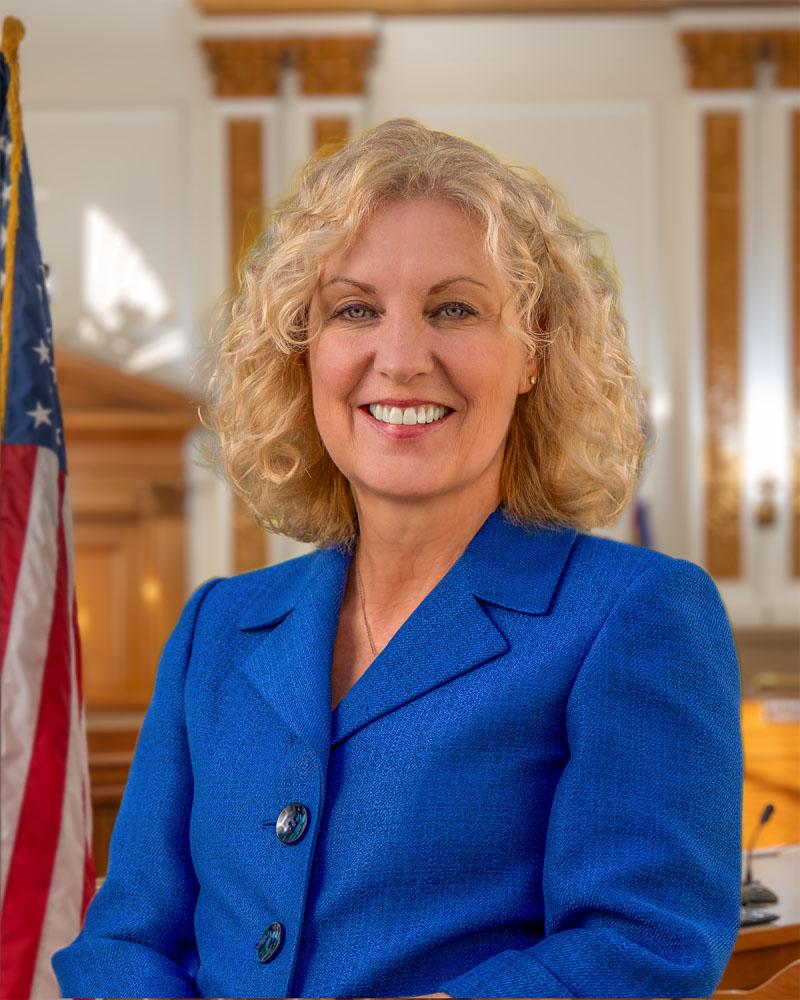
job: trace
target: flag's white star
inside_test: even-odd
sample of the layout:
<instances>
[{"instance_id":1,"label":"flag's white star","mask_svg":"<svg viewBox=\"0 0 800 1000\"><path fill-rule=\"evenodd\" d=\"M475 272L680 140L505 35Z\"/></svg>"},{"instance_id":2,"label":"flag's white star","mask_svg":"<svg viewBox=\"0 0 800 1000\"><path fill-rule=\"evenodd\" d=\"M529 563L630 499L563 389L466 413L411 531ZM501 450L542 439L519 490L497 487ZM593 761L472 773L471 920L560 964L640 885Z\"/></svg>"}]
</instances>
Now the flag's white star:
<instances>
[{"instance_id":1,"label":"flag's white star","mask_svg":"<svg viewBox=\"0 0 800 1000\"><path fill-rule=\"evenodd\" d=\"M7 155L10 154L13 146L13 142L4 134L0 134L0 152Z\"/></svg>"},{"instance_id":2,"label":"flag's white star","mask_svg":"<svg viewBox=\"0 0 800 1000\"><path fill-rule=\"evenodd\" d=\"M35 352L39 354L40 359L40 363L50 362L50 349L42 338L37 346L31 349Z\"/></svg>"},{"instance_id":3,"label":"flag's white star","mask_svg":"<svg viewBox=\"0 0 800 1000\"><path fill-rule=\"evenodd\" d=\"M35 421L35 427L41 426L39 424L45 423L52 426L49 414L52 413L52 408L46 410L37 400L36 409L33 411L26 411L28 415L34 417Z\"/></svg>"},{"instance_id":4,"label":"flag's white star","mask_svg":"<svg viewBox=\"0 0 800 1000\"><path fill-rule=\"evenodd\" d=\"M59 427L55 427L56 444L60 446L61 444L61 428Z\"/></svg>"},{"instance_id":5,"label":"flag's white star","mask_svg":"<svg viewBox=\"0 0 800 1000\"><path fill-rule=\"evenodd\" d=\"M0 247L5 247L7 239L7 228L4 224L4 226L0 227Z\"/></svg>"},{"instance_id":6,"label":"flag's white star","mask_svg":"<svg viewBox=\"0 0 800 1000\"><path fill-rule=\"evenodd\" d=\"M2 188L1 196L4 203L10 201L11 187L10 182L6 182Z\"/></svg>"},{"instance_id":7,"label":"flag's white star","mask_svg":"<svg viewBox=\"0 0 800 1000\"><path fill-rule=\"evenodd\" d=\"M50 368L51 372L54 382L57 381L57 375L55 367L51 363Z\"/></svg>"}]
</instances>

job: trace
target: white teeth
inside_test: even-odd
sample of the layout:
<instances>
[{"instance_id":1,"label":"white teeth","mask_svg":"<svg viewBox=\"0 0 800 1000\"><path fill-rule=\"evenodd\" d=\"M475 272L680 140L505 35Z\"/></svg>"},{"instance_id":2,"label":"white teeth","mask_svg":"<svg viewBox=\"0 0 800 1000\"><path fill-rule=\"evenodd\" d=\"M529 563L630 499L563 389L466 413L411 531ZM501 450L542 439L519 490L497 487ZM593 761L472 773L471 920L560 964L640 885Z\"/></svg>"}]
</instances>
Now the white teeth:
<instances>
[{"instance_id":1,"label":"white teeth","mask_svg":"<svg viewBox=\"0 0 800 1000\"><path fill-rule=\"evenodd\" d=\"M398 407L391 407L378 404L369 404L369 411L378 421L394 424L413 425L432 422L441 419L448 411L447 407L432 405L425 405L402 409Z\"/></svg>"}]
</instances>

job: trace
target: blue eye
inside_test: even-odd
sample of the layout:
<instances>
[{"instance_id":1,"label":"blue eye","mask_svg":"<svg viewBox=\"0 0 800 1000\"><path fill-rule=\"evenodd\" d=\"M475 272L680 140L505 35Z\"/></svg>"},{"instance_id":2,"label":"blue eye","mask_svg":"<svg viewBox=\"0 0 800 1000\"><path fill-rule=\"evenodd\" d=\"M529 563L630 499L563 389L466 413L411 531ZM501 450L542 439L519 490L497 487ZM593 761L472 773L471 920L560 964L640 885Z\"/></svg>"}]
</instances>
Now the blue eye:
<instances>
[{"instance_id":1,"label":"blue eye","mask_svg":"<svg viewBox=\"0 0 800 1000\"><path fill-rule=\"evenodd\" d=\"M369 307L358 303L345 305L334 313L332 317L339 317L343 316L351 310L365 310L368 312L374 312ZM346 318L357 320L367 318L364 316L350 316Z\"/></svg>"},{"instance_id":2,"label":"blue eye","mask_svg":"<svg viewBox=\"0 0 800 1000\"><path fill-rule=\"evenodd\" d=\"M443 314L445 319L461 319L471 316L478 315L474 309L464 303L454 301L442 304L432 315ZM361 303L350 303L334 312L331 318L343 318L355 321L366 319L366 315L353 316L351 310L374 313L373 309ZM459 315L447 314L444 311L453 309L461 311Z\"/></svg>"},{"instance_id":3,"label":"blue eye","mask_svg":"<svg viewBox=\"0 0 800 1000\"><path fill-rule=\"evenodd\" d=\"M444 318L457 319L463 318L468 315L476 315L475 310L463 303L457 302L450 302L442 305L437 311L441 312L453 308L461 310L462 315L457 316L449 315Z\"/></svg>"}]
</instances>

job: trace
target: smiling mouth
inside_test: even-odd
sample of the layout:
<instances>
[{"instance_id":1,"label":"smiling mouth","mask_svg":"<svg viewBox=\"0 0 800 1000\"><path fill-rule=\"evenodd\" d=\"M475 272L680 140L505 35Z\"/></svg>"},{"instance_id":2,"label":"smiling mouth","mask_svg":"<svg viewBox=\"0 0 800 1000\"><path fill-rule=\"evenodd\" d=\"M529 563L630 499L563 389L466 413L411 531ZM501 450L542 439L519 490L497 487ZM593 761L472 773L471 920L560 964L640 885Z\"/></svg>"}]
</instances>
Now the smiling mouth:
<instances>
[{"instance_id":1,"label":"smiling mouth","mask_svg":"<svg viewBox=\"0 0 800 1000\"><path fill-rule=\"evenodd\" d=\"M453 412L452 408L439 404L423 404L416 406L403 407L374 403L363 405L359 408L370 415L374 420L387 426L412 428L440 422Z\"/></svg>"},{"instance_id":2,"label":"smiling mouth","mask_svg":"<svg viewBox=\"0 0 800 1000\"><path fill-rule=\"evenodd\" d=\"M413 437L430 430L446 422L449 416L455 411L447 407L440 407L434 406L414 408L425 411L425 416L431 418L419 422L407 423L397 417L405 412L399 408L378 406L374 404L367 404L357 407L376 428L393 437Z\"/></svg>"}]
</instances>

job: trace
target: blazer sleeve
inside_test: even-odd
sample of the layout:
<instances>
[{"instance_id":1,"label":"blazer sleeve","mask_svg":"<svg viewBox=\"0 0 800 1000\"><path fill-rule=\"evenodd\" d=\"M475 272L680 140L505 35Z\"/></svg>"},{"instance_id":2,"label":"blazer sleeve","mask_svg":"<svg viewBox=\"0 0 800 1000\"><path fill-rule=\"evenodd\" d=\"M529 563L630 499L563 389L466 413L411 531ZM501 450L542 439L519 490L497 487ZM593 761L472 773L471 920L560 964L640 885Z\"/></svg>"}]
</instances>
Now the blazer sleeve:
<instances>
[{"instance_id":1,"label":"blazer sleeve","mask_svg":"<svg viewBox=\"0 0 800 1000\"><path fill-rule=\"evenodd\" d=\"M197 997L197 988L193 980L198 964L193 922L198 886L189 851L189 825L193 786L183 706L184 681L191 652L196 620L204 597L219 578L214 578L201 585L188 600L161 654L153 695L141 728L124 794L110 842L108 872L101 888L89 906L81 932L70 945L52 954L52 966L64 997Z\"/></svg>"},{"instance_id":2,"label":"blazer sleeve","mask_svg":"<svg viewBox=\"0 0 800 1000\"><path fill-rule=\"evenodd\" d=\"M503 951L439 987L453 997L709 997L719 984L739 931L743 762L740 717L740 672L731 630L718 590L707 572L692 562L671 558L659 559L634 580L610 612L583 661L568 700L566 718L569 758L558 783L549 818L543 870L545 937L528 949Z\"/></svg>"}]
</instances>

